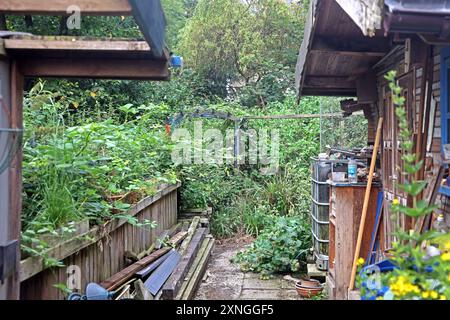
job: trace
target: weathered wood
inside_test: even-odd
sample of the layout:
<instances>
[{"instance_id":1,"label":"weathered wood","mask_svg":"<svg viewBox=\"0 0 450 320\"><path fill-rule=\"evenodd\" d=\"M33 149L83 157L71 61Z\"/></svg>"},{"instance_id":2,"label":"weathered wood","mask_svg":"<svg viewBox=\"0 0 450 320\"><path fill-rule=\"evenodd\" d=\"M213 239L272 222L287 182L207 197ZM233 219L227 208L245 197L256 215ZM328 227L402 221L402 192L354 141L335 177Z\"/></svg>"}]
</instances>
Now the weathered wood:
<instances>
[{"instance_id":1,"label":"weathered wood","mask_svg":"<svg viewBox=\"0 0 450 320\"><path fill-rule=\"evenodd\" d=\"M135 263L124 269L118 273L102 282L100 285L104 287L105 289L109 290L113 290L119 287L125 282L134 276L135 273L149 264L153 262L171 250L168 246L153 253L147 257Z\"/></svg>"},{"instance_id":2,"label":"weathered wood","mask_svg":"<svg viewBox=\"0 0 450 320\"><path fill-rule=\"evenodd\" d=\"M349 77L343 76L308 76L304 82L304 86L307 87L333 88L340 89L352 89L356 88L356 84L354 80L349 80Z\"/></svg>"},{"instance_id":3,"label":"weathered wood","mask_svg":"<svg viewBox=\"0 0 450 320\"><path fill-rule=\"evenodd\" d=\"M21 224L22 198L22 163L23 153L21 148L13 158L8 172L9 176L9 206L8 229L8 238L14 240L20 240ZM22 74L16 61L12 61L10 83L11 95L10 118L12 128L23 128L23 93L24 79ZM19 290L20 276L18 268L8 282L7 295L7 299L11 300L15 300L19 299ZM20 260L20 251L18 250L16 254L16 265Z\"/></svg>"},{"instance_id":4,"label":"weathered wood","mask_svg":"<svg viewBox=\"0 0 450 320\"><path fill-rule=\"evenodd\" d=\"M18 59L21 71L25 77L40 77L63 78L81 78L104 79L152 80L165 80L169 79L170 75L167 62L161 61L142 59L131 60L121 59L110 59L106 58L89 59L77 58L60 58L56 59L48 58L24 58Z\"/></svg>"},{"instance_id":5,"label":"weathered wood","mask_svg":"<svg viewBox=\"0 0 450 320\"><path fill-rule=\"evenodd\" d=\"M126 40L119 40L109 39L105 40L97 39L87 39L75 37L63 36L59 37L24 37L5 39L4 42L5 50L9 51L24 50L35 50L58 51L69 51L73 52L82 51L111 52L119 51L150 53L151 49L146 41Z\"/></svg>"},{"instance_id":6,"label":"weathered wood","mask_svg":"<svg viewBox=\"0 0 450 320\"><path fill-rule=\"evenodd\" d=\"M175 300L181 300L182 297L186 289L188 284L190 281L195 271L199 266L203 256L205 254L208 244L211 239L210 237L205 237L192 265L189 269L189 270L182 284L178 293L175 298Z\"/></svg>"},{"instance_id":7,"label":"weathered wood","mask_svg":"<svg viewBox=\"0 0 450 320\"><path fill-rule=\"evenodd\" d=\"M347 186L331 186L330 225L329 276L334 284L334 289L330 290L332 294L331 299L342 300L347 298L347 293L352 269L353 257L355 250L363 205L366 186L364 185L354 186L350 184ZM366 221L364 231L364 240L361 246L361 256L366 257L370 249L370 237L373 229L377 203L377 195L379 191L379 187L372 187L369 205L369 214Z\"/></svg>"},{"instance_id":8,"label":"weathered wood","mask_svg":"<svg viewBox=\"0 0 450 320\"><path fill-rule=\"evenodd\" d=\"M345 54L356 55L360 54L364 55L364 54L376 56L383 56L390 50L391 46L390 40L387 38L368 38L360 39L325 36L316 35L311 46L311 51L320 52L339 52Z\"/></svg>"},{"instance_id":9,"label":"weathered wood","mask_svg":"<svg viewBox=\"0 0 450 320\"><path fill-rule=\"evenodd\" d=\"M200 221L200 217L198 216L196 216L192 221L187 232L188 234L185 240L181 245L179 251L181 255L185 255L184 254L188 247L198 227Z\"/></svg>"},{"instance_id":10,"label":"weathered wood","mask_svg":"<svg viewBox=\"0 0 450 320\"><path fill-rule=\"evenodd\" d=\"M197 265L192 274L189 278L190 279L184 283L186 283L186 287L180 299L183 300L191 300L194 296L196 292L198 286L205 273L208 263L210 257L215 243L215 239L209 238L207 242L205 241L207 244L205 249L199 260Z\"/></svg>"},{"instance_id":11,"label":"weathered wood","mask_svg":"<svg viewBox=\"0 0 450 320\"><path fill-rule=\"evenodd\" d=\"M359 28L365 36L375 36L375 31L381 29L382 15L383 11L383 7L382 2L378 1L368 0L335 0L349 16L353 21Z\"/></svg>"},{"instance_id":12,"label":"weathered wood","mask_svg":"<svg viewBox=\"0 0 450 320\"><path fill-rule=\"evenodd\" d=\"M153 49L155 56L160 57L164 55L166 20L160 0L149 0L145 1L137 0L129 0L134 18L146 40Z\"/></svg>"},{"instance_id":13,"label":"weathered wood","mask_svg":"<svg viewBox=\"0 0 450 320\"><path fill-rule=\"evenodd\" d=\"M146 277L153 271L158 267L169 257L170 253L171 252L167 253L154 262L150 264L150 265L141 270L136 273L136 277L140 278L141 279Z\"/></svg>"},{"instance_id":14,"label":"weathered wood","mask_svg":"<svg viewBox=\"0 0 450 320\"><path fill-rule=\"evenodd\" d=\"M350 282L349 285L349 290L353 290L357 268L357 260L359 259L361 251L361 244L363 240L364 231L366 224L367 213L369 208L369 203L371 192L373 179L373 175L375 171L375 167L378 154L378 150L380 146L381 137L383 126L383 118L379 118L377 131L372 157L368 178L367 186L365 194L360 224L356 245L353 264Z\"/></svg>"},{"instance_id":15,"label":"weathered wood","mask_svg":"<svg viewBox=\"0 0 450 320\"><path fill-rule=\"evenodd\" d=\"M174 300L183 282L185 277L194 261L196 255L199 250L203 240L205 238L206 228L200 228L196 230L196 231L186 251L181 260L172 274L163 287L162 292L162 298L166 300Z\"/></svg>"},{"instance_id":16,"label":"weathered wood","mask_svg":"<svg viewBox=\"0 0 450 320\"><path fill-rule=\"evenodd\" d=\"M295 84L298 95L298 99L300 99L302 92L302 88L305 80L306 72L306 63L308 56L310 53L309 51L313 41L313 35L317 24L318 2L317 0L312 0L310 4L309 10L306 22L304 29L304 36L299 53L297 62L296 67Z\"/></svg>"},{"instance_id":17,"label":"weathered wood","mask_svg":"<svg viewBox=\"0 0 450 320\"><path fill-rule=\"evenodd\" d=\"M170 247L165 247L154 252L145 258L140 260L126 268L121 271L108 279L102 282L101 285L108 290L113 290L118 287L126 281L133 277L135 273L146 267L146 266L155 261L161 257L165 254L170 251ZM177 235L168 242L174 246L178 245L182 238L187 233L181 233L181 235Z\"/></svg>"},{"instance_id":18,"label":"weathered wood","mask_svg":"<svg viewBox=\"0 0 450 320\"><path fill-rule=\"evenodd\" d=\"M3 13L11 15L64 15L62 16L73 14L67 12L68 8L74 5L78 6L82 15L122 16L132 15L132 9L128 1L129 0L52 0L45 3L44 6L42 2L34 0L9 0L0 2L0 13Z\"/></svg>"}]
</instances>

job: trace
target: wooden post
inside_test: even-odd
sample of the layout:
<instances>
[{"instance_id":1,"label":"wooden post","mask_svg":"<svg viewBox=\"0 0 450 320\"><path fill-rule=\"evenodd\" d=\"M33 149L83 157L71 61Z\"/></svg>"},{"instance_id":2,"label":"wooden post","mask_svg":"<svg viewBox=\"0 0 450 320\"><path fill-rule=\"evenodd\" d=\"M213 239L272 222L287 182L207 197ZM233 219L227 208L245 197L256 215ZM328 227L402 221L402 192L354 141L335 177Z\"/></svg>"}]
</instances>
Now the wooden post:
<instances>
[{"instance_id":1,"label":"wooden post","mask_svg":"<svg viewBox=\"0 0 450 320\"><path fill-rule=\"evenodd\" d=\"M356 275L357 267L357 260L358 262L360 252L362 239L364 231L365 222L366 220L371 191L377 156L380 143L383 123L383 118L380 118L378 124L375 142L372 157L368 179L365 195L362 213L358 235L355 251L352 269L351 278L349 286L349 290L353 290Z\"/></svg>"},{"instance_id":2,"label":"wooden post","mask_svg":"<svg viewBox=\"0 0 450 320\"><path fill-rule=\"evenodd\" d=\"M21 175L22 156L22 152L20 148L12 161L9 167L1 176L0 187L1 196L0 221L1 225L0 236L0 244L20 239L21 221L22 173ZM2 71L10 76L1 77L1 92L8 105L10 120L1 122L1 126L5 126L9 125L13 128L22 128L23 75L19 72L16 61L11 61L8 69L8 64L2 64ZM8 261L8 263L15 264L16 268L14 274L5 280L4 285L0 284L0 299L14 300L18 300L20 296L20 281L19 274L20 250L16 250L15 261ZM7 84L4 81L9 80Z\"/></svg>"}]
</instances>

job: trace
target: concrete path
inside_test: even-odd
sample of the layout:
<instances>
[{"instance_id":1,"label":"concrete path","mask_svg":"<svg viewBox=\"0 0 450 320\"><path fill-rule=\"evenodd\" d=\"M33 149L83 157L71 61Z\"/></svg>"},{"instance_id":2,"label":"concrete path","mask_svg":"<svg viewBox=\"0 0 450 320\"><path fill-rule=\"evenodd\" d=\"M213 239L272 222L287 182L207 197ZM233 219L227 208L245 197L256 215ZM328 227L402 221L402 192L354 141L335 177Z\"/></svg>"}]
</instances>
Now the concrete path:
<instances>
[{"instance_id":1,"label":"concrete path","mask_svg":"<svg viewBox=\"0 0 450 320\"><path fill-rule=\"evenodd\" d=\"M284 280L282 276L277 276L269 280L259 280L259 274L249 273L243 273L237 265L231 263L230 260L238 251L242 250L249 241L247 240L245 244L236 242L221 244L216 244L215 248L213 252L204 278L200 285L194 300L295 300L300 299L295 289L294 283Z\"/></svg>"}]
</instances>

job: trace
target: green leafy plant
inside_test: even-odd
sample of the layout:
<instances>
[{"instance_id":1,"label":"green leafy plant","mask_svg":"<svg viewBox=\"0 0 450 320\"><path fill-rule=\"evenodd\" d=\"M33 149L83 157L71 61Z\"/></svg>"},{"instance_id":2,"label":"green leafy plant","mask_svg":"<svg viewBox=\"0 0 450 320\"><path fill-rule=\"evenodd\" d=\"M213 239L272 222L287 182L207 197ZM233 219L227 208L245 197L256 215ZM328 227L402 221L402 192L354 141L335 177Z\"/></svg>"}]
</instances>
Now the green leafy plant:
<instances>
[{"instance_id":1,"label":"green leafy plant","mask_svg":"<svg viewBox=\"0 0 450 320\"><path fill-rule=\"evenodd\" d=\"M275 217L267 224L253 244L246 250L237 254L233 259L233 262L238 263L244 272L250 271L260 273L262 278L266 278L271 274L279 272L298 271L300 267L299 259L306 253L310 246L310 235L309 226L302 220L297 217Z\"/></svg>"}]
</instances>

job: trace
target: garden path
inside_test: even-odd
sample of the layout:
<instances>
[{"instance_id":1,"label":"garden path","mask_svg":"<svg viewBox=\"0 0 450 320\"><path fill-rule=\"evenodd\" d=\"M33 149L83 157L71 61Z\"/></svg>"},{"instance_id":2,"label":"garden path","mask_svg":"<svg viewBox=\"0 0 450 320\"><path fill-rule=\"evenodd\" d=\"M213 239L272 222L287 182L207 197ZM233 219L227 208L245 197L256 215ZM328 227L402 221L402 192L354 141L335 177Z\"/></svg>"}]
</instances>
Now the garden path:
<instances>
[{"instance_id":1,"label":"garden path","mask_svg":"<svg viewBox=\"0 0 450 320\"><path fill-rule=\"evenodd\" d=\"M294 283L284 280L282 276L276 276L269 280L260 280L258 274L250 273L243 273L237 265L233 264L230 260L236 253L244 249L253 240L248 238L244 238L239 240L217 242L209 262L205 276L200 284L196 295L195 300L296 300L300 299L295 289Z\"/></svg>"}]
</instances>

